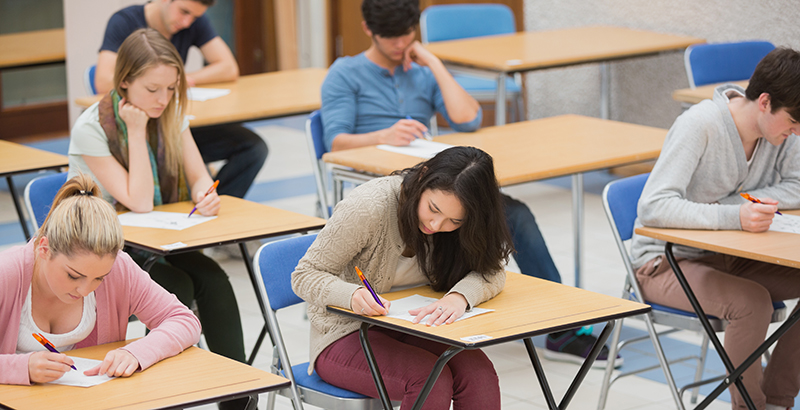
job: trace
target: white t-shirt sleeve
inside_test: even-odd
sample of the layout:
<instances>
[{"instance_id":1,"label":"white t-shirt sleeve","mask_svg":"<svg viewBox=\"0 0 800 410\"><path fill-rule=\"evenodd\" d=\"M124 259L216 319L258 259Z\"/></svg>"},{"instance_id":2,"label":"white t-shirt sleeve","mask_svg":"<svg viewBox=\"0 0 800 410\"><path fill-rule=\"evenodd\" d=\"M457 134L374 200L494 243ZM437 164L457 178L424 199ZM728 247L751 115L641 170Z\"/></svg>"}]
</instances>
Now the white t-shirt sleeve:
<instances>
[{"instance_id":1,"label":"white t-shirt sleeve","mask_svg":"<svg viewBox=\"0 0 800 410\"><path fill-rule=\"evenodd\" d=\"M82 155L100 157L111 156L106 135L99 122L99 117L97 104L94 104L81 115L76 122L72 130L70 139L69 152L70 155Z\"/></svg>"}]
</instances>

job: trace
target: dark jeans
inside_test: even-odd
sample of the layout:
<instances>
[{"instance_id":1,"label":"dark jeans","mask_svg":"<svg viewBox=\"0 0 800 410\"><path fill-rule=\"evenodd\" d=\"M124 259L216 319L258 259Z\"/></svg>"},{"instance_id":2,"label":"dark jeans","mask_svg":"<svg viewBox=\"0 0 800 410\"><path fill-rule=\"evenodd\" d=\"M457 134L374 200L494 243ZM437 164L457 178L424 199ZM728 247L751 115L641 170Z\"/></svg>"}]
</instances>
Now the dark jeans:
<instances>
[{"instance_id":1,"label":"dark jeans","mask_svg":"<svg viewBox=\"0 0 800 410\"><path fill-rule=\"evenodd\" d=\"M221 195L229 195L242 198L247 192L264 163L268 154L268 149L266 144L260 136L240 124L225 124L194 128L190 130L205 163L222 160L227 160L226 165L221 168L216 177L220 182L217 192Z\"/></svg>"},{"instance_id":2,"label":"dark jeans","mask_svg":"<svg viewBox=\"0 0 800 410\"><path fill-rule=\"evenodd\" d=\"M168 291L176 295L181 302L187 306L191 306L192 301L196 301L199 317L208 347L210 351L241 362L246 362L244 347L242 326L237 302L227 275L217 263L200 252L187 252L163 258L154 263L149 272L152 279ZM141 266L147 259L138 252L129 252L135 262Z\"/></svg>"},{"instance_id":3,"label":"dark jeans","mask_svg":"<svg viewBox=\"0 0 800 410\"><path fill-rule=\"evenodd\" d=\"M512 239L516 252L513 256L523 274L555 282L561 284L561 277L553 261L546 244L533 215L527 206L523 203L506 195L502 194L506 216L506 221L512 236Z\"/></svg>"}]
</instances>

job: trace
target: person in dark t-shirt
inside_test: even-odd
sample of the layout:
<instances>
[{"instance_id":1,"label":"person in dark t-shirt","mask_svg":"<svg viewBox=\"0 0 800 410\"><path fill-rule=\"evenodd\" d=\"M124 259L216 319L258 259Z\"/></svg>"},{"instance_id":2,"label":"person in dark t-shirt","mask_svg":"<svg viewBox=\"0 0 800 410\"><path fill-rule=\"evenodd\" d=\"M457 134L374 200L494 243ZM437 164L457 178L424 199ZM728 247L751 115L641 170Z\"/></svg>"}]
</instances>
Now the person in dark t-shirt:
<instances>
[{"instance_id":1,"label":"person in dark t-shirt","mask_svg":"<svg viewBox=\"0 0 800 410\"><path fill-rule=\"evenodd\" d=\"M189 48L194 45L199 48L206 63L202 69L186 74L188 86L237 80L239 73L238 65L229 47L216 33L205 13L215 0L154 0L144 5L133 5L117 11L109 20L99 52L94 83L98 94L108 93L112 87L118 47L136 29L149 27L156 30L173 44L185 63ZM239 124L226 124L195 128L191 131L205 163L223 160L228 160L215 177L220 180L218 193L240 197L244 196L266 160L268 152L266 144L260 136Z\"/></svg>"}]
</instances>

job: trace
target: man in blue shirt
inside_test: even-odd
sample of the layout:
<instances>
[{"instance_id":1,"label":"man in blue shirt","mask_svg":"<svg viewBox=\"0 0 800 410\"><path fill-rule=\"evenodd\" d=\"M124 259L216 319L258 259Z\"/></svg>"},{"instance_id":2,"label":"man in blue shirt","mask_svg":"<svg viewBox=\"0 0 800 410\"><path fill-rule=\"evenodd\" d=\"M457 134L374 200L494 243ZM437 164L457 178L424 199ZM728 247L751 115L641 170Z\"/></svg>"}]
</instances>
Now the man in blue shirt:
<instances>
[{"instance_id":1,"label":"man in blue shirt","mask_svg":"<svg viewBox=\"0 0 800 410\"><path fill-rule=\"evenodd\" d=\"M98 56L95 77L95 87L98 94L104 94L112 88L118 49L124 40L136 29L148 27L157 30L174 45L185 64L189 48L194 45L199 48L207 64L201 70L186 74L188 86L237 80L239 73L238 66L231 51L223 40L216 33L205 13L215 0L154 0L144 5L133 5L118 11L109 20ZM220 169L216 177L220 182L218 193L240 197L244 196L266 160L268 152L266 144L260 136L239 124L225 124L191 129L191 132L205 163L226 159L228 163Z\"/></svg>"},{"instance_id":2,"label":"man in blue shirt","mask_svg":"<svg viewBox=\"0 0 800 410\"><path fill-rule=\"evenodd\" d=\"M322 104L321 111L326 149L332 151L381 144L401 146L423 136L428 129L430 119L435 112L441 114L452 128L460 132L472 132L479 128L482 117L480 105L454 79L440 60L415 40L415 28L419 20L418 0L364 0L362 4L362 28L372 40L371 47L360 55L338 58L330 68L322 87ZM561 277L551 257L534 217L526 205L504 194L506 217L516 250L515 259L522 273L561 283ZM548 335L545 356L552 359L582 363L596 339L588 329L575 329ZM605 347L595 363L597 367L605 367L608 351ZM621 365L622 359L618 358L614 364Z\"/></svg>"}]
</instances>

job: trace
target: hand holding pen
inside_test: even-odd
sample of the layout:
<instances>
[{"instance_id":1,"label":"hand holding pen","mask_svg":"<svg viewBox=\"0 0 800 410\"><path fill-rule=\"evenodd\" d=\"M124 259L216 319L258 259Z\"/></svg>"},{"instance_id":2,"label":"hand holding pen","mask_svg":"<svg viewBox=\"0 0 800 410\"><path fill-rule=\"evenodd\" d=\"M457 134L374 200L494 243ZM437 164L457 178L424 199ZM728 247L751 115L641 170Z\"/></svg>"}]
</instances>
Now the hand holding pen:
<instances>
[{"instance_id":1,"label":"hand holding pen","mask_svg":"<svg viewBox=\"0 0 800 410\"><path fill-rule=\"evenodd\" d=\"M388 314L388 309L390 305L390 302L378 296L359 268L355 266L355 269L364 287L356 291L353 296L351 302L351 307L353 311L360 314L369 316L374 315L383 315ZM378 306L375 306L372 301L376 302Z\"/></svg>"},{"instance_id":2,"label":"hand holding pen","mask_svg":"<svg viewBox=\"0 0 800 410\"><path fill-rule=\"evenodd\" d=\"M198 199L196 204L187 217L191 217L192 215L198 208L205 199L206 198L213 193L219 184L219 180L216 180L207 191L203 197ZM201 213L203 213L202 210Z\"/></svg>"},{"instance_id":3,"label":"hand holding pen","mask_svg":"<svg viewBox=\"0 0 800 410\"><path fill-rule=\"evenodd\" d=\"M33 337L49 351L37 351L30 355L28 359L28 372L30 383L46 383L51 382L60 378L71 368L77 370L73 364L73 360L65 355L57 351L53 345L42 335L34 333Z\"/></svg>"},{"instance_id":4,"label":"hand holding pen","mask_svg":"<svg viewBox=\"0 0 800 410\"><path fill-rule=\"evenodd\" d=\"M748 200L753 203L761 204L765 204L765 202L748 194L749 193L740 193L741 196L747 200ZM775 214L782 215L783 215L780 211L775 211ZM777 205L777 202L776 204L773 205Z\"/></svg>"},{"instance_id":5,"label":"hand holding pen","mask_svg":"<svg viewBox=\"0 0 800 410\"><path fill-rule=\"evenodd\" d=\"M432 135L430 134L429 130L425 129L423 129L422 132L423 138L429 141L432 141L433 139ZM408 120L413 120L413 118L409 115L407 115L406 118ZM418 124L422 125L423 127L425 126L420 123Z\"/></svg>"}]
</instances>

